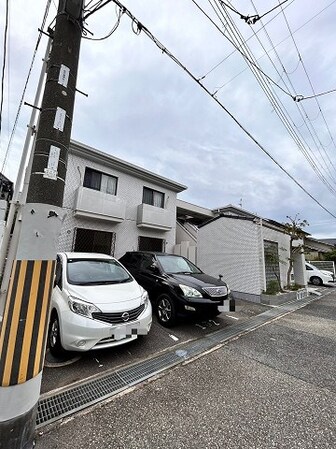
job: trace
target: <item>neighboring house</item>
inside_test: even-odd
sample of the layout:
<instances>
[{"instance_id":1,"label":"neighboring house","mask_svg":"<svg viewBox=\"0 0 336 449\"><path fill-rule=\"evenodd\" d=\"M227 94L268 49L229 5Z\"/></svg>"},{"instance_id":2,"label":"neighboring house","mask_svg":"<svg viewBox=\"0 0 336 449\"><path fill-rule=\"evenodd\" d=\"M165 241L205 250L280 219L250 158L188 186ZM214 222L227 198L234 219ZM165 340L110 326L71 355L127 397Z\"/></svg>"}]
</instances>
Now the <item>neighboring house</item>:
<instances>
[{"instance_id":1,"label":"neighboring house","mask_svg":"<svg viewBox=\"0 0 336 449\"><path fill-rule=\"evenodd\" d=\"M8 208L13 195L13 184L7 177L0 173L0 247L1 245L4 231L6 223Z\"/></svg>"},{"instance_id":2,"label":"neighboring house","mask_svg":"<svg viewBox=\"0 0 336 449\"><path fill-rule=\"evenodd\" d=\"M329 244L335 247L336 247L336 238L328 238L326 239L319 239L319 241Z\"/></svg>"},{"instance_id":3,"label":"neighboring house","mask_svg":"<svg viewBox=\"0 0 336 449\"><path fill-rule=\"evenodd\" d=\"M282 286L286 285L289 252L290 238L282 224L272 220L264 219L254 214L237 207L231 205L210 211L208 213L213 217L198 225L197 244L190 240L188 244L197 246L197 263L199 267L211 275L217 277L221 274L228 283L237 298L246 299L256 302L260 301L261 292L266 289L269 281L279 278ZM306 285L306 275L304 267L304 255L302 250L298 250L294 256L294 277L297 284ZM186 217L187 214L188 203L178 202L177 215L184 209ZM270 263L269 254L274 254L280 263ZM180 246L189 246L184 242L179 242ZM191 206L189 215L193 214ZM195 219L201 219L200 215ZM303 242L297 241L297 245Z\"/></svg>"},{"instance_id":4,"label":"neighboring house","mask_svg":"<svg viewBox=\"0 0 336 449\"><path fill-rule=\"evenodd\" d=\"M304 240L305 255L307 260L324 260L325 254L335 250L335 246L331 243L328 242L333 239L325 239L321 240L306 236Z\"/></svg>"},{"instance_id":5,"label":"neighboring house","mask_svg":"<svg viewBox=\"0 0 336 449\"><path fill-rule=\"evenodd\" d=\"M149 171L87 146L78 142L72 141L69 150L63 205L67 213L62 229L59 241L59 251L77 251L100 252L107 253L119 258L128 250L152 250L172 252L175 244L176 220L176 195L187 187Z\"/></svg>"}]
</instances>

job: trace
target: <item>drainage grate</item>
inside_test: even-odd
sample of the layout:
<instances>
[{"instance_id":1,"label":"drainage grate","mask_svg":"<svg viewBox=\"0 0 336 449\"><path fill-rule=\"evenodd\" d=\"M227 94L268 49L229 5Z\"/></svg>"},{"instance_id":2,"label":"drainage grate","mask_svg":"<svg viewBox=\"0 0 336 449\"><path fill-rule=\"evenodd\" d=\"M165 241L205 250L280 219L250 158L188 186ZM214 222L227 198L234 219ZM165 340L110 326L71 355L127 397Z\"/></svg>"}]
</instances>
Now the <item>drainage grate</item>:
<instances>
[{"instance_id":1,"label":"drainage grate","mask_svg":"<svg viewBox=\"0 0 336 449\"><path fill-rule=\"evenodd\" d=\"M303 307L316 299L307 297L269 310L246 321L214 332L200 339L191 342L165 353L131 366L122 368L115 372L103 375L97 379L90 380L50 395L45 395L39 400L36 422L37 428L48 424L110 397L157 374L182 362L197 356L221 343L224 343L240 335L251 331L276 318Z\"/></svg>"}]
</instances>

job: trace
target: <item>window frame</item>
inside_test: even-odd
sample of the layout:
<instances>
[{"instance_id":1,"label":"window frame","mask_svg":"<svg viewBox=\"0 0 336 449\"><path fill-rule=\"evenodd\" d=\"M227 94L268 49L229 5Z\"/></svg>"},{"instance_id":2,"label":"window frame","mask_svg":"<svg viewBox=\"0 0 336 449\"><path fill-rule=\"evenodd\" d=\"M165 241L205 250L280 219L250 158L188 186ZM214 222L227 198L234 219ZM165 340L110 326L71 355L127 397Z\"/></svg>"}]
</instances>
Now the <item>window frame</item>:
<instances>
[{"instance_id":1,"label":"window frame","mask_svg":"<svg viewBox=\"0 0 336 449\"><path fill-rule=\"evenodd\" d=\"M118 187L118 177L115 176L87 166L86 165L85 170L83 182L83 187L111 195L115 196L117 195ZM102 177L104 176L114 180L115 184L115 186L114 193L106 192L108 191L101 190L102 186ZM100 176L99 183L99 188L96 188L91 185L90 186L88 182L86 185L87 179L87 173L89 172L94 173L99 175Z\"/></svg>"},{"instance_id":2,"label":"window frame","mask_svg":"<svg viewBox=\"0 0 336 449\"><path fill-rule=\"evenodd\" d=\"M157 207L164 209L165 199L165 193L145 186L143 186L143 190L142 201L143 204L147 204L152 206ZM160 194L162 200L161 203L163 205L157 206L154 203L154 197L155 193L158 194ZM146 200L145 196L145 192L147 192L147 194L151 194L151 202L145 201Z\"/></svg>"}]
</instances>

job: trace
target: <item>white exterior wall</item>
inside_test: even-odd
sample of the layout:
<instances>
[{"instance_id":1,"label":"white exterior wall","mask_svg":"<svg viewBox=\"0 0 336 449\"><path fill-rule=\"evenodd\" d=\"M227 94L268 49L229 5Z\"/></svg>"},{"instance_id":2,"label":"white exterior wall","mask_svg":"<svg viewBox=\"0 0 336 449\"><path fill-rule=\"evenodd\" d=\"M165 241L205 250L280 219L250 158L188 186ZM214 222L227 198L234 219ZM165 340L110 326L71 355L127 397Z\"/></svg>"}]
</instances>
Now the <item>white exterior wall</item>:
<instances>
[{"instance_id":1,"label":"white exterior wall","mask_svg":"<svg viewBox=\"0 0 336 449\"><path fill-rule=\"evenodd\" d=\"M221 217L204 226L199 229L198 238L198 251L197 258L198 266L205 272L215 277L222 273L224 279L229 285L232 291L244 293L251 295L259 295L264 287L262 237L262 230L260 225L249 220L243 220Z\"/></svg>"},{"instance_id":2,"label":"white exterior wall","mask_svg":"<svg viewBox=\"0 0 336 449\"><path fill-rule=\"evenodd\" d=\"M74 228L77 227L117 233L116 234L115 251L114 256L117 258L121 257L126 251L138 249L138 237L141 236L164 239L166 242L166 252L172 252L175 243L176 211L176 193L161 186L115 169L111 166L104 165L72 154L70 149L69 155L63 205L67 212L67 215L63 225L59 241L59 251L68 251L72 249L74 237ZM117 191L117 197L123 199L126 203L126 211L125 220L117 224L94 218L86 218L74 217L74 207L76 198L76 194L78 187L82 186L86 166L107 174L118 178ZM137 207L142 203L143 187L144 186L157 190L165 194L165 207L172 216L173 228L168 231L163 231L137 227Z\"/></svg>"}]
</instances>

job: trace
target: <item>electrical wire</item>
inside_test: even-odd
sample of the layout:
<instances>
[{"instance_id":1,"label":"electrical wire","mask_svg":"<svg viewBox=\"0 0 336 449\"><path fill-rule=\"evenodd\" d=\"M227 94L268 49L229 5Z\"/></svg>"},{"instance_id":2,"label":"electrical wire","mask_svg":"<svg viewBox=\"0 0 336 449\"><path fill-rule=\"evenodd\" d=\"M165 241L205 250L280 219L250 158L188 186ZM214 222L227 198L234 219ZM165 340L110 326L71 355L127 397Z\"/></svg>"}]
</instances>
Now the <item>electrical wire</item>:
<instances>
[{"instance_id":1,"label":"electrical wire","mask_svg":"<svg viewBox=\"0 0 336 449\"><path fill-rule=\"evenodd\" d=\"M3 58L2 62L1 83L1 91L0 112L0 142L1 140L2 124L3 112L4 94L5 74L6 70L7 52L8 27L9 25L9 0L6 0L5 17L4 37L3 40Z\"/></svg>"},{"instance_id":2,"label":"electrical wire","mask_svg":"<svg viewBox=\"0 0 336 449\"><path fill-rule=\"evenodd\" d=\"M336 92L336 89L332 89L330 90L316 94L308 96L298 95L296 99L295 97L295 101L299 102L305 100L315 98L326 95L330 93L332 93Z\"/></svg>"},{"instance_id":3,"label":"electrical wire","mask_svg":"<svg viewBox=\"0 0 336 449\"><path fill-rule=\"evenodd\" d=\"M328 173L332 182L336 184L336 179L333 174L330 168L331 167L335 168L326 151L311 120L310 120L306 111L301 104L299 108L297 104L296 105L299 113L310 135L325 166L324 170ZM283 79L283 82L286 88L290 91L291 88L294 92L295 89L277 51L274 50L275 54L280 65L290 85L290 88ZM274 46L271 38L266 28L264 26L264 31L267 37L270 44ZM268 53L268 57L271 63L279 75L280 74L275 64ZM266 50L260 39L258 35L256 37L263 50ZM301 55L296 45L299 61L303 61ZM257 10L253 0L250 0L253 6L256 13L257 13ZM328 165L322 152L324 152L328 160L330 165ZM307 118L309 123L307 123L306 118Z\"/></svg>"},{"instance_id":4,"label":"electrical wire","mask_svg":"<svg viewBox=\"0 0 336 449\"><path fill-rule=\"evenodd\" d=\"M23 90L19 104L14 123L6 151L2 166L1 172L3 172L6 165L7 160L15 133L17 126L22 107L28 84L33 67L38 49L42 36L42 32L45 26L46 22L48 16L51 3L51 0L47 0L47 2L42 22L35 47L32 58L30 66L28 72Z\"/></svg>"},{"instance_id":5,"label":"electrical wire","mask_svg":"<svg viewBox=\"0 0 336 449\"><path fill-rule=\"evenodd\" d=\"M249 15L245 15L236 10L232 5L226 3L222 0L219 0L219 2L223 7L227 7L228 8L232 11L240 16L240 18L244 20L247 24L252 25L253 25L259 20L281 6L289 0L283 0L280 4L273 7L273 8L261 15L257 14L251 16Z\"/></svg>"},{"instance_id":6,"label":"electrical wire","mask_svg":"<svg viewBox=\"0 0 336 449\"><path fill-rule=\"evenodd\" d=\"M336 218L336 216L323 205L311 194L271 155L259 142L238 120L195 76L188 68L181 63L179 59L174 56L132 13L123 5L117 0L111 0L121 8L132 21L133 23L137 24L137 27L147 35L160 50L164 54L165 54L191 77L215 102L219 105L221 109L225 111L238 126L272 161L276 165L303 191L316 203L325 211L334 218Z\"/></svg>"},{"instance_id":7,"label":"electrical wire","mask_svg":"<svg viewBox=\"0 0 336 449\"><path fill-rule=\"evenodd\" d=\"M336 2L336 0L333 0L332 2L317 13L299 27L293 31L293 35L300 30L321 14ZM202 77L199 79L203 79L214 70L218 67L232 55L237 51L233 50L230 54L217 64L211 69ZM279 42L273 47L267 50L267 52L260 56L257 60L258 61L273 50L291 37L290 35L289 35ZM220 87L220 89L224 87L230 83L235 79L241 74L248 70L248 67L247 67L241 71L228 81ZM306 97L300 96L300 99L294 98L294 101L301 101ZM267 25L282 12L281 11L268 22L265 24ZM253 34L247 38L246 42L255 36ZM282 9L286 9L294 0L289 4ZM257 34L260 30L256 31Z\"/></svg>"},{"instance_id":8,"label":"electrical wire","mask_svg":"<svg viewBox=\"0 0 336 449\"><path fill-rule=\"evenodd\" d=\"M317 97L320 96L316 94L315 90L307 69L304 62L295 39L294 37L290 26L288 20L284 11L282 11L286 24L287 27L289 31L296 50L298 55L299 55L301 64L303 68L305 74L308 80L310 86L313 93L313 97L315 97L315 101L317 105L318 109L322 116L322 118L330 138L332 143L333 143L335 150L336 146L334 138L332 134L329 126L326 119L321 107L321 105ZM334 164L330 158L327 152L326 153L330 164L334 169L336 172L336 168Z\"/></svg>"},{"instance_id":9,"label":"electrical wire","mask_svg":"<svg viewBox=\"0 0 336 449\"><path fill-rule=\"evenodd\" d=\"M336 194L336 190L325 177L305 147L307 147L311 150L306 142L300 134L293 127L294 124L291 119L286 109L277 95L271 88L272 86L267 79L264 79L262 75L264 73L256 70L256 64L250 64L250 62L254 57L247 46L247 45L228 13L224 20L222 19L223 9L213 0L218 10L218 12L210 0L208 0L222 24L230 34L231 42L234 40L233 44L236 48L237 44L241 48L245 48L246 61L257 80L260 86L266 95L272 106L288 132L300 150L306 158L315 173L321 181L329 189L332 194ZM222 29L218 30L223 34Z\"/></svg>"},{"instance_id":10,"label":"electrical wire","mask_svg":"<svg viewBox=\"0 0 336 449\"><path fill-rule=\"evenodd\" d=\"M293 98L291 94L284 89L278 84L268 75L258 66L255 62L248 58L248 56L233 42L230 39L216 23L205 11L204 9L200 7L196 1L197 0L191 0L194 4L208 19L217 29L234 47L246 60L265 76L268 80L269 81L279 88L284 93L292 98ZM215 10L215 12L218 17L218 14Z\"/></svg>"},{"instance_id":11,"label":"electrical wire","mask_svg":"<svg viewBox=\"0 0 336 449\"><path fill-rule=\"evenodd\" d=\"M116 12L117 20L115 24L114 24L112 28L108 33L108 34L100 38L93 38L85 36L83 36L84 39L94 41L100 41L105 40L108 38L116 31L120 24L122 13L123 15L123 11L116 6Z\"/></svg>"}]
</instances>

